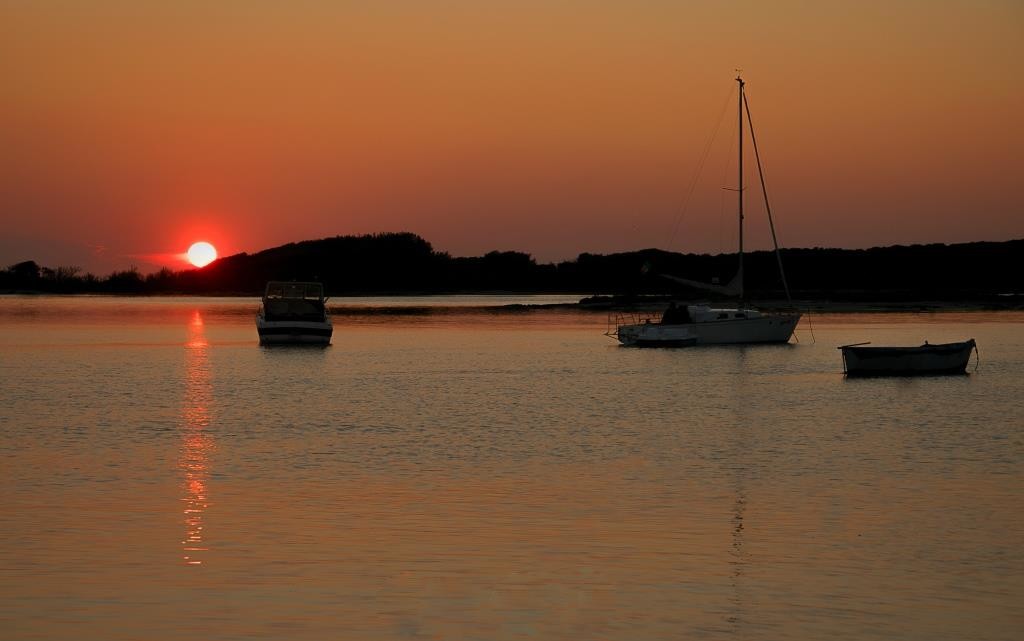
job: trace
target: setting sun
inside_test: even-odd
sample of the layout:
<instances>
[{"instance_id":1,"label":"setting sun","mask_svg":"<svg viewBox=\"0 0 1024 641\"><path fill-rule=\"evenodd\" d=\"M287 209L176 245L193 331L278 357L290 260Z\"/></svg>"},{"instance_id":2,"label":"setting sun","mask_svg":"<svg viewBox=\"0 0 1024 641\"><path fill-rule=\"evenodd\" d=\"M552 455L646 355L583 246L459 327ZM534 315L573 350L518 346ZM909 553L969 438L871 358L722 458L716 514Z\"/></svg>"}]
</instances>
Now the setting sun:
<instances>
[{"instance_id":1,"label":"setting sun","mask_svg":"<svg viewBox=\"0 0 1024 641\"><path fill-rule=\"evenodd\" d=\"M217 257L217 252L214 246L208 242L202 241L194 243L190 246L187 252L187 256L190 263L196 267L203 267L214 261Z\"/></svg>"}]
</instances>

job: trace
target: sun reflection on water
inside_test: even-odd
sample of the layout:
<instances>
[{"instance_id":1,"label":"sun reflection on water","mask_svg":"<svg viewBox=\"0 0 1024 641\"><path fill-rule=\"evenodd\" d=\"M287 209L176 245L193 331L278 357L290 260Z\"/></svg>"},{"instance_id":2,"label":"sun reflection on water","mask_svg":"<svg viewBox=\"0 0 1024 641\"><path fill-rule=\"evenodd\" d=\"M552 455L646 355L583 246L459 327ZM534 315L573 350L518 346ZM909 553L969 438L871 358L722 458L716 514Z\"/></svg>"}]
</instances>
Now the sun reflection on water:
<instances>
[{"instance_id":1,"label":"sun reflection on water","mask_svg":"<svg viewBox=\"0 0 1024 641\"><path fill-rule=\"evenodd\" d=\"M182 410L183 422L183 443L179 467L183 474L184 495L182 499L186 535L182 541L183 559L187 565L202 565L202 556L208 550L203 541L203 515L209 506L207 488L209 474L210 456L214 447L213 439L207 430L210 424L210 404L212 396L212 388L208 357L208 344L205 335L203 318L199 310L195 310L189 325L188 339L185 345L185 391Z\"/></svg>"}]
</instances>

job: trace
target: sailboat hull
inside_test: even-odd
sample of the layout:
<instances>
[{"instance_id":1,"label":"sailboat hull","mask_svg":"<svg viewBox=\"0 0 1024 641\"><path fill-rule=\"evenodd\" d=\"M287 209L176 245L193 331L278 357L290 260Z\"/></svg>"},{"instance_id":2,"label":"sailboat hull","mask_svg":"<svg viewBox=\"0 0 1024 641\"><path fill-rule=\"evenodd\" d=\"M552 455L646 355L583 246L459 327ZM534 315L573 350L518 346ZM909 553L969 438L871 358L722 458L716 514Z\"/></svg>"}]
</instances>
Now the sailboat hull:
<instances>
[{"instance_id":1,"label":"sailboat hull","mask_svg":"<svg viewBox=\"0 0 1024 641\"><path fill-rule=\"evenodd\" d=\"M616 336L622 345L637 347L689 347L697 344L697 336L690 324L682 325L664 325L656 323L642 323L644 324L622 325L617 328Z\"/></svg>"},{"instance_id":2,"label":"sailboat hull","mask_svg":"<svg viewBox=\"0 0 1024 641\"><path fill-rule=\"evenodd\" d=\"M644 323L618 326L616 336L622 345L642 347L671 347L701 345L788 343L801 317L799 313L763 315L756 318L736 318L679 324Z\"/></svg>"}]
</instances>

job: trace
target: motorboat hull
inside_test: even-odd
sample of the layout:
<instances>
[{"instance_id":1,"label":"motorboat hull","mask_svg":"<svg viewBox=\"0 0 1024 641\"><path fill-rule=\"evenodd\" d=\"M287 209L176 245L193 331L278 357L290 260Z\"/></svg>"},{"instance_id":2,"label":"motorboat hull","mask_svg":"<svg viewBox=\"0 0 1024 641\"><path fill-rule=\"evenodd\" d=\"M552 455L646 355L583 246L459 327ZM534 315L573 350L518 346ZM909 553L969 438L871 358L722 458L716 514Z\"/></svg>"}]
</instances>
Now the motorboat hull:
<instances>
[{"instance_id":1,"label":"motorboat hull","mask_svg":"<svg viewBox=\"0 0 1024 641\"><path fill-rule=\"evenodd\" d=\"M260 345L287 344L326 345L331 343L333 328L329 320L324 322L298 321L287 320L275 321L268 321L258 315L256 323Z\"/></svg>"},{"instance_id":2,"label":"motorboat hull","mask_svg":"<svg viewBox=\"0 0 1024 641\"><path fill-rule=\"evenodd\" d=\"M698 345L755 344L788 343L800 319L800 314L774 314L750 318L735 318L678 324L646 323L619 325L615 334L622 345L642 347L670 347Z\"/></svg>"},{"instance_id":3,"label":"motorboat hull","mask_svg":"<svg viewBox=\"0 0 1024 641\"><path fill-rule=\"evenodd\" d=\"M927 343L918 347L873 347L852 345L840 347L842 354L846 376L915 376L964 374L972 353L977 347L973 338L963 342L931 345Z\"/></svg>"}]
</instances>

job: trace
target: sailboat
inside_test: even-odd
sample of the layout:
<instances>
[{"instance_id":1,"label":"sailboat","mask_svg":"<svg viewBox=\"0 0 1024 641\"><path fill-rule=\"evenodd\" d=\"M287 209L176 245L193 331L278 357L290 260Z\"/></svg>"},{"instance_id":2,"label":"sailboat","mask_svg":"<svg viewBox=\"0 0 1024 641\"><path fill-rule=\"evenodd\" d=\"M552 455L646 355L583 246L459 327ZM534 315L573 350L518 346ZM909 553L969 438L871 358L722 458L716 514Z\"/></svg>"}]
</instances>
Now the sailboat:
<instances>
[{"instance_id":1,"label":"sailboat","mask_svg":"<svg viewBox=\"0 0 1024 641\"><path fill-rule=\"evenodd\" d=\"M745 113L748 122L773 240L776 238L752 125L752 121L745 95L745 81L738 75L739 176L738 195L738 220L739 228L738 269L734 278L726 285L710 284L664 274L662 276L682 284L736 297L739 302L736 307L712 307L706 304L687 305L678 309L673 305L659 321L652 320L617 325L612 333L623 345L643 347L671 347L699 345L765 343L785 343L789 341L801 317L799 312L767 314L744 304L743 241L744 213L743 136ZM775 253L787 298L791 301L776 240Z\"/></svg>"}]
</instances>

